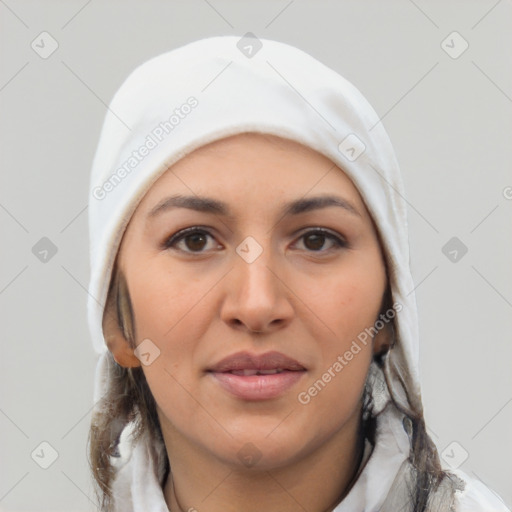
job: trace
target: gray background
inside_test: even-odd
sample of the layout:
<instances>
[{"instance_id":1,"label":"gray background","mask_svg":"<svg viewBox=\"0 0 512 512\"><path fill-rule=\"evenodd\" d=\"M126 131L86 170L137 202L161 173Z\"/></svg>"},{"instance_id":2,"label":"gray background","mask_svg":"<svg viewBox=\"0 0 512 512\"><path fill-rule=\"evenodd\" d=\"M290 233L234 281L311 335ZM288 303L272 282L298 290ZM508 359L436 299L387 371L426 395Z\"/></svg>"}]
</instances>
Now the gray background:
<instances>
[{"instance_id":1,"label":"gray background","mask_svg":"<svg viewBox=\"0 0 512 512\"><path fill-rule=\"evenodd\" d=\"M145 1L32 1L0 0L0 106L1 154L0 217L2 236L0 275L1 346L0 369L0 509L4 511L95 511L85 451L92 400L94 361L86 320L88 269L87 211L89 171L107 104L130 70L150 57L204 36L253 33L297 45L346 77L362 91L382 118L396 150L404 177L409 207L411 258L420 318L422 383L427 423L440 451L457 464L468 454L460 468L498 491L508 506L512 506L512 379L511 375L512 287L510 222L512 215L511 137L512 131L512 69L510 62L512 5L510 1L329 1L281 0L252 2L219 0ZM43 59L30 45L45 30L60 44L52 55ZM447 54L441 42L456 30L470 46L457 59ZM468 253L453 263L441 250L455 236L468 248ZM31 249L44 236L57 247L57 253L41 262ZM48 463L51 451L38 446L45 440L58 452L58 459L45 471L34 460ZM452 53L462 49L462 39L447 39Z\"/></svg>"}]
</instances>

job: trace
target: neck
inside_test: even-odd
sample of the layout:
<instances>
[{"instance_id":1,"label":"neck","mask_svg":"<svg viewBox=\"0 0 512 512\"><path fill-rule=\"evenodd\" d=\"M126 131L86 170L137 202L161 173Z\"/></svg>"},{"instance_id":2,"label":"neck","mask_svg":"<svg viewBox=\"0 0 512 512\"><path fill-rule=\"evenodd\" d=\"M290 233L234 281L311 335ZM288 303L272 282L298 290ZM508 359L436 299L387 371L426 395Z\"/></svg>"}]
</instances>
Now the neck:
<instances>
[{"instance_id":1,"label":"neck","mask_svg":"<svg viewBox=\"0 0 512 512\"><path fill-rule=\"evenodd\" d=\"M243 510L247 512L265 511L294 512L301 510L312 512L331 512L350 490L356 476L362 457L364 445L364 436L357 421L354 428L337 432L321 447L299 461L278 468L257 471L254 467L250 469L223 462L188 445L186 438L178 438L176 431L172 432L173 439L168 439L170 432L163 432L171 469L163 490L166 502L170 512L227 512Z\"/></svg>"}]
</instances>

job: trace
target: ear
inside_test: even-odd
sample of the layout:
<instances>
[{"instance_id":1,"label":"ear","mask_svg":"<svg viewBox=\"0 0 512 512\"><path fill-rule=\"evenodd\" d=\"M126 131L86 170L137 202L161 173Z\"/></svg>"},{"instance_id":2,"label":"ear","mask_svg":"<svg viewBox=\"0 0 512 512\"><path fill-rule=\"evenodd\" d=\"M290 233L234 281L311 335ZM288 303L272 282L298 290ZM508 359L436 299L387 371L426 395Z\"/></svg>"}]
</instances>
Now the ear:
<instances>
[{"instance_id":1,"label":"ear","mask_svg":"<svg viewBox=\"0 0 512 512\"><path fill-rule=\"evenodd\" d=\"M385 353L391 348L394 343L394 330L393 325L391 320L390 322L386 323L383 328L378 331L373 340L373 354L374 356Z\"/></svg>"},{"instance_id":2,"label":"ear","mask_svg":"<svg viewBox=\"0 0 512 512\"><path fill-rule=\"evenodd\" d=\"M141 366L140 360L135 356L134 351L129 342L125 337L119 325L115 307L110 301L106 306L103 318L103 333L109 350L112 354L115 360L121 367L132 368Z\"/></svg>"},{"instance_id":3,"label":"ear","mask_svg":"<svg viewBox=\"0 0 512 512\"><path fill-rule=\"evenodd\" d=\"M373 339L373 355L376 356L385 354L395 343L394 317L386 319L389 321L382 320L382 314L386 317L389 310L393 308L392 295L388 277L388 284L382 296L381 306L379 315L375 322L376 325L378 320L384 324L382 328L378 330Z\"/></svg>"}]
</instances>

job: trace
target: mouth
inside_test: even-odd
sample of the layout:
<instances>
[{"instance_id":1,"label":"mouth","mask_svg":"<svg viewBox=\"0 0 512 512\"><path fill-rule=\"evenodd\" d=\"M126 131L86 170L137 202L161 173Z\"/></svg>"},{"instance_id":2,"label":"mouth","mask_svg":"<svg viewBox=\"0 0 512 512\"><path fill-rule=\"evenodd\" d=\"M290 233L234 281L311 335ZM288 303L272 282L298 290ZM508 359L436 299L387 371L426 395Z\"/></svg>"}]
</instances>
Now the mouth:
<instances>
[{"instance_id":1,"label":"mouth","mask_svg":"<svg viewBox=\"0 0 512 512\"><path fill-rule=\"evenodd\" d=\"M279 352L270 352L259 355L255 355L244 351L227 357L223 359L206 371L222 389L231 395L243 400L253 401L273 399L283 395L303 377L307 370L301 363Z\"/></svg>"},{"instance_id":2,"label":"mouth","mask_svg":"<svg viewBox=\"0 0 512 512\"><path fill-rule=\"evenodd\" d=\"M260 375L274 375L280 373L284 371L291 371L289 370L285 370L281 368L275 368L277 369L259 370L249 369L237 370L233 370L226 372L235 375L243 376Z\"/></svg>"}]
</instances>

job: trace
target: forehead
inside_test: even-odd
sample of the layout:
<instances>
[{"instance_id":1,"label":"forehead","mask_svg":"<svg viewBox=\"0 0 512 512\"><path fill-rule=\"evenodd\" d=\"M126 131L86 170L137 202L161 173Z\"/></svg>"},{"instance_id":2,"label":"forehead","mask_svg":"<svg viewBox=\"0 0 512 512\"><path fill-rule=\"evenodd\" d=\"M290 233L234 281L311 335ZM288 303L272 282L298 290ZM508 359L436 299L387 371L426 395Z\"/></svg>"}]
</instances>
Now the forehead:
<instances>
[{"instance_id":1,"label":"forehead","mask_svg":"<svg viewBox=\"0 0 512 512\"><path fill-rule=\"evenodd\" d=\"M281 194L306 195L310 192L325 192L335 189L359 201L360 197L356 188L349 177L327 157L314 150L295 141L268 134L256 133L241 133L204 145L185 156L169 168L155 183L148 193L145 200L151 200L166 188L182 192L204 194L208 191L214 190L224 195L243 189L253 194L268 193L279 190Z\"/></svg>"},{"instance_id":2,"label":"forehead","mask_svg":"<svg viewBox=\"0 0 512 512\"><path fill-rule=\"evenodd\" d=\"M209 153L216 151L221 152L227 148L238 145L251 144L265 144L276 149L287 150L309 151L313 151L312 149L297 142L297 141L278 136L272 134L257 132L245 132L233 135L232 135L204 145L195 151Z\"/></svg>"},{"instance_id":3,"label":"forehead","mask_svg":"<svg viewBox=\"0 0 512 512\"><path fill-rule=\"evenodd\" d=\"M281 211L284 203L321 194L335 194L351 202L366 218L367 210L357 190L348 176L328 158L314 150L295 141L267 134L255 133L242 133L212 142L193 151L174 164L157 180L146 194L137 210L146 215L167 197L173 195L200 196L214 198L230 204L229 210L235 212L259 212L263 216L274 210Z\"/></svg>"},{"instance_id":4,"label":"forehead","mask_svg":"<svg viewBox=\"0 0 512 512\"><path fill-rule=\"evenodd\" d=\"M244 132L220 139L202 146L191 153L184 158L217 157L224 158L235 152L241 153L245 152L249 154L257 149L258 154L263 150L267 153L276 155L283 154L289 157L295 155L303 157L307 155L312 159L316 159L319 161L331 162L328 158L314 150L294 140L289 139L271 134L255 132Z\"/></svg>"}]
</instances>

